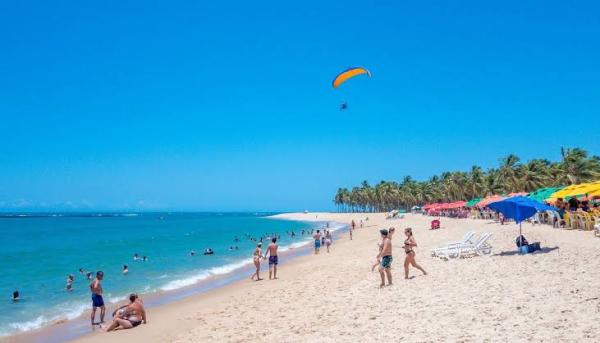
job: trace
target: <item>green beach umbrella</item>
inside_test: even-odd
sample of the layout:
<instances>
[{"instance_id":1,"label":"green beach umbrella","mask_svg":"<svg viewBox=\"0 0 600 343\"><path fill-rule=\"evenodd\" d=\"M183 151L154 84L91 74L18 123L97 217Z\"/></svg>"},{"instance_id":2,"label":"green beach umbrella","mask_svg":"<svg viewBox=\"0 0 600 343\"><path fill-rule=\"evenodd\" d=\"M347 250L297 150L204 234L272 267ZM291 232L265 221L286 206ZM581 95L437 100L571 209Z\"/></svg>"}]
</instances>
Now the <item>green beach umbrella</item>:
<instances>
[{"instance_id":1,"label":"green beach umbrella","mask_svg":"<svg viewBox=\"0 0 600 343\"><path fill-rule=\"evenodd\" d=\"M464 206L468 207L472 207L474 206L482 200L482 198L475 198L470 200L466 203L466 205Z\"/></svg>"},{"instance_id":2,"label":"green beach umbrella","mask_svg":"<svg viewBox=\"0 0 600 343\"><path fill-rule=\"evenodd\" d=\"M565 187L544 187L546 188L541 188L529 194L528 197L535 200L542 202L551 197L552 194L560 190Z\"/></svg>"}]
</instances>

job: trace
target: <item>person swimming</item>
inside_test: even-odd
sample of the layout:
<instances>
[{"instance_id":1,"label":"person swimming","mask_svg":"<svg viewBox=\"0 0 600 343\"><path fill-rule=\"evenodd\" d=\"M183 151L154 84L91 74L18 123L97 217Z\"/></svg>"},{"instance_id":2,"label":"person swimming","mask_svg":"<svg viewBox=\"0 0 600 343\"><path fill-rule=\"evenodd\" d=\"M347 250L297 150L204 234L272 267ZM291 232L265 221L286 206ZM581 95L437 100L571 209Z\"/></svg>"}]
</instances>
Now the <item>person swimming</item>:
<instances>
[{"instance_id":1,"label":"person swimming","mask_svg":"<svg viewBox=\"0 0 600 343\"><path fill-rule=\"evenodd\" d=\"M20 299L20 294L18 290L15 290L12 295L12 301L14 302L18 302Z\"/></svg>"},{"instance_id":2,"label":"person swimming","mask_svg":"<svg viewBox=\"0 0 600 343\"><path fill-rule=\"evenodd\" d=\"M123 265L122 272L122 274L126 275L129 272L128 267L127 265Z\"/></svg>"},{"instance_id":3,"label":"person swimming","mask_svg":"<svg viewBox=\"0 0 600 343\"><path fill-rule=\"evenodd\" d=\"M189 254L191 255L189 256L193 256L192 257L196 255L196 252L193 250L191 250Z\"/></svg>"},{"instance_id":4,"label":"person swimming","mask_svg":"<svg viewBox=\"0 0 600 343\"><path fill-rule=\"evenodd\" d=\"M74 281L74 275L70 273L66 281L66 291L71 292L72 290L72 285Z\"/></svg>"},{"instance_id":5,"label":"person swimming","mask_svg":"<svg viewBox=\"0 0 600 343\"><path fill-rule=\"evenodd\" d=\"M134 253L133 258L134 261L136 261L140 259L139 255L138 253Z\"/></svg>"},{"instance_id":6,"label":"person swimming","mask_svg":"<svg viewBox=\"0 0 600 343\"><path fill-rule=\"evenodd\" d=\"M93 273L91 272L87 272L86 274L86 278L91 281L93 278Z\"/></svg>"},{"instance_id":7,"label":"person swimming","mask_svg":"<svg viewBox=\"0 0 600 343\"><path fill-rule=\"evenodd\" d=\"M214 253L213 249L209 248L206 248L204 252L204 255L213 255Z\"/></svg>"}]
</instances>

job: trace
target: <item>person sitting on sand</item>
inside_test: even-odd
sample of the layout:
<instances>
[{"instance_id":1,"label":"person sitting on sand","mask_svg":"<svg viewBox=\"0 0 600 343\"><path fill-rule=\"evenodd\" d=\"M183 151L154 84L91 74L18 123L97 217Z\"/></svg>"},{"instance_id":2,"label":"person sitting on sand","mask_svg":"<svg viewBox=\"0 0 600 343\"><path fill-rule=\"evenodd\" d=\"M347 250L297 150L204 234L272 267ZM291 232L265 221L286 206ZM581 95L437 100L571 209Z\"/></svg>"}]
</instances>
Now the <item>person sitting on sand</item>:
<instances>
[{"instance_id":1,"label":"person sitting on sand","mask_svg":"<svg viewBox=\"0 0 600 343\"><path fill-rule=\"evenodd\" d=\"M391 264L393 260L392 255L392 246L391 241L388 236L389 234L388 230L382 229L380 232L382 238L381 249L378 255L377 254L377 259L380 264L379 269L381 280L380 287L385 287L385 281L387 275L388 285L389 286L393 285L392 284Z\"/></svg>"},{"instance_id":2,"label":"person sitting on sand","mask_svg":"<svg viewBox=\"0 0 600 343\"><path fill-rule=\"evenodd\" d=\"M137 326L142 323L147 324L146 313L142 302L134 292L129 297L130 303L126 305L119 308L113 312L114 318L112 324L105 330L108 332L119 329L129 329Z\"/></svg>"},{"instance_id":3,"label":"person sitting on sand","mask_svg":"<svg viewBox=\"0 0 600 343\"><path fill-rule=\"evenodd\" d=\"M405 279L409 279L408 275L409 271L409 265L412 264L412 266L420 270L424 274L422 275L427 275L426 271L422 267L416 263L415 256L416 254L413 248L418 246L412 233L412 228L405 228L405 234L407 238L404 243L404 247L406 255L404 264L405 274Z\"/></svg>"},{"instance_id":4,"label":"person sitting on sand","mask_svg":"<svg viewBox=\"0 0 600 343\"><path fill-rule=\"evenodd\" d=\"M265 254L266 259L268 254L269 256L269 279L277 279L277 277L278 253L277 255L278 246L276 242L278 238L274 237L273 237L270 244L269 245Z\"/></svg>"},{"instance_id":5,"label":"person sitting on sand","mask_svg":"<svg viewBox=\"0 0 600 343\"><path fill-rule=\"evenodd\" d=\"M321 235L320 230L316 230L316 232L313 236L314 240L314 248L315 254L319 254L319 252L321 245Z\"/></svg>"},{"instance_id":6,"label":"person sitting on sand","mask_svg":"<svg viewBox=\"0 0 600 343\"><path fill-rule=\"evenodd\" d=\"M256 276L256 281L258 281L262 280L259 275L260 269L261 264L260 264L262 257L263 259L262 252L262 243L258 243L253 255L253 262L256 268L255 272L252 274L251 279L252 281Z\"/></svg>"}]
</instances>

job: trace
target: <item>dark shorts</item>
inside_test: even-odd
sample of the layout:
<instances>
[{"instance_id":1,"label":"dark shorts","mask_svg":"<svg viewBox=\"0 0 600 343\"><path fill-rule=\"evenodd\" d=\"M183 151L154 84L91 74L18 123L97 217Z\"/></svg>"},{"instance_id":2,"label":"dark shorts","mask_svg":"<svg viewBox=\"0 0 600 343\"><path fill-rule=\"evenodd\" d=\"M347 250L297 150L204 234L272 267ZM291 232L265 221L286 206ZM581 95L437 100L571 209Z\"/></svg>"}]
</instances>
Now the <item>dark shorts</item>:
<instances>
[{"instance_id":1,"label":"dark shorts","mask_svg":"<svg viewBox=\"0 0 600 343\"><path fill-rule=\"evenodd\" d=\"M383 256L380 263L380 266L385 269L389 269L391 268L391 264L393 260L392 256L390 255L386 256Z\"/></svg>"},{"instance_id":2,"label":"dark shorts","mask_svg":"<svg viewBox=\"0 0 600 343\"><path fill-rule=\"evenodd\" d=\"M269 259L269 265L278 265L278 256L270 256Z\"/></svg>"},{"instance_id":3,"label":"dark shorts","mask_svg":"<svg viewBox=\"0 0 600 343\"><path fill-rule=\"evenodd\" d=\"M130 321L130 322L132 325L132 327L135 327L141 324L143 322L139 321Z\"/></svg>"},{"instance_id":4,"label":"dark shorts","mask_svg":"<svg viewBox=\"0 0 600 343\"><path fill-rule=\"evenodd\" d=\"M320 248L321 244L320 240L315 240L314 244L315 248L318 248L316 249Z\"/></svg>"},{"instance_id":5,"label":"dark shorts","mask_svg":"<svg viewBox=\"0 0 600 343\"><path fill-rule=\"evenodd\" d=\"M92 299L93 307L100 307L104 306L103 298L102 295L96 294L92 294Z\"/></svg>"}]
</instances>

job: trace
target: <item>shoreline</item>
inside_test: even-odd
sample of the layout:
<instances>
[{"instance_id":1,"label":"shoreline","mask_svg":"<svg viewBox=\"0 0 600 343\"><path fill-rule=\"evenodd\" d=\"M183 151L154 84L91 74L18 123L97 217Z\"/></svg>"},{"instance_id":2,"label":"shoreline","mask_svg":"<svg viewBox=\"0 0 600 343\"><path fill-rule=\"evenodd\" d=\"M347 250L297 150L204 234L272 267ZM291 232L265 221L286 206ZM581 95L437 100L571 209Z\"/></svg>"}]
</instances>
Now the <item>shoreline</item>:
<instances>
[{"instance_id":1,"label":"shoreline","mask_svg":"<svg viewBox=\"0 0 600 343\"><path fill-rule=\"evenodd\" d=\"M513 223L502 225L489 220L441 218L441 229L429 230L432 217L410 214L400 219L386 219L384 213L308 213L296 213L277 216L282 219L304 221L317 215L319 220L343 223L365 219L363 228L357 227L351 241L343 231L334 239L331 253L310 254L283 260L278 273L279 280L253 282L248 279L149 309L147 325L112 333L97 332L77 338L76 342L92 343L144 341L148 342L312 342L451 341L475 342L490 341L562 341L595 342L600 325L596 318L600 305L600 299L593 285L600 279L600 260L598 253L598 242L591 232L555 229L546 225L523 224L523 233L530 242L540 242L543 251L525 255L517 255L514 240L520 227ZM403 236L392 238L394 260L392 266L394 285L379 289L379 273L371 271L380 238L377 229L391 226L400 230L411 226L417 242L416 259L428 272L427 277L411 268L409 280L403 280ZM477 234L491 233L492 255L446 261L430 256L430 249L461 238L469 230Z\"/></svg>"},{"instance_id":2,"label":"shoreline","mask_svg":"<svg viewBox=\"0 0 600 343\"><path fill-rule=\"evenodd\" d=\"M241 282L255 270L252 262L250 258L248 261L241 261L232 264L239 264L240 266L224 274L216 274L187 285L173 289L156 291L149 293L139 293L143 298L147 308L154 309L184 300L187 298L211 293L234 285ZM99 330L90 331L89 322L89 309L74 318L55 320L35 329L23 332L18 332L5 336L0 336L0 343L9 342L30 342L34 343L41 342L48 343L78 340L86 336L95 335ZM311 253L311 241L307 239L280 247L279 255L285 260L290 259L292 260ZM278 215L269 215L263 218L278 220L308 222L313 224L318 223L325 225L326 221L322 220L296 220L278 217ZM333 231L334 237L347 228L346 224L330 221L333 225ZM106 314L107 312L106 322L109 323L110 312L125 301L119 301L114 303L107 303ZM268 273L268 265L264 261L261 266L261 274Z\"/></svg>"}]
</instances>

